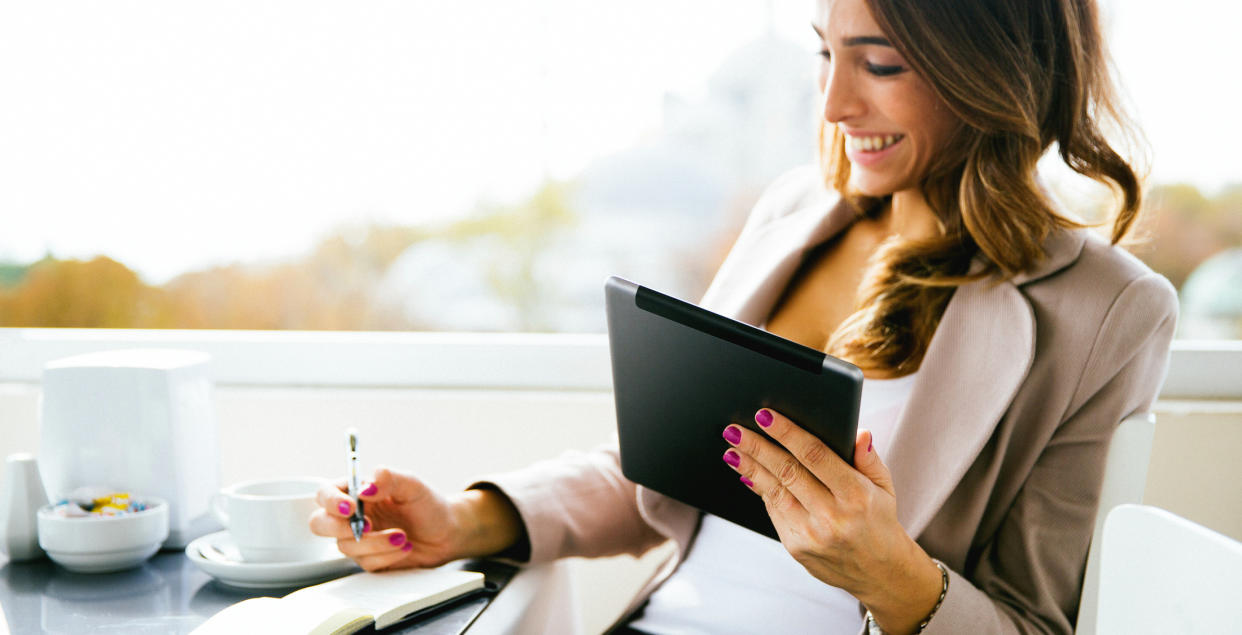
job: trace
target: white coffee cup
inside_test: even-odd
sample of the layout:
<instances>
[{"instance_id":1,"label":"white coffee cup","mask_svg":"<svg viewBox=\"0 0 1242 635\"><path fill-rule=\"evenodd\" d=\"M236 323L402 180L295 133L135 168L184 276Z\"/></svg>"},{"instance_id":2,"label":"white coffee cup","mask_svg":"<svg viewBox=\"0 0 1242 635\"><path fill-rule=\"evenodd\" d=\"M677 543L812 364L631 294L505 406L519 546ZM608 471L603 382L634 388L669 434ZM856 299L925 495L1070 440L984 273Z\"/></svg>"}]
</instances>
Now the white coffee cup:
<instances>
[{"instance_id":1,"label":"white coffee cup","mask_svg":"<svg viewBox=\"0 0 1242 635\"><path fill-rule=\"evenodd\" d=\"M211 512L229 531L243 559L248 562L291 562L319 558L328 550L336 548L333 539L312 535L309 526L309 517L317 509L316 492L328 481L311 477L296 477L249 481L227 486L212 498Z\"/></svg>"}]
</instances>

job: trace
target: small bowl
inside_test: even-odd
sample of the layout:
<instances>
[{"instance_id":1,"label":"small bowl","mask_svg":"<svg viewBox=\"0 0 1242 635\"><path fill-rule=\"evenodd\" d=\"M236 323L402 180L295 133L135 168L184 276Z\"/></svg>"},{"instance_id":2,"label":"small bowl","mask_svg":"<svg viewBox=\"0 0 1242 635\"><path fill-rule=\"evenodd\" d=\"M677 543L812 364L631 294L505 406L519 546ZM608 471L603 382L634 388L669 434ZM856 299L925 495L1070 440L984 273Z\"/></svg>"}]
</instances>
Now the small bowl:
<instances>
[{"instance_id":1,"label":"small bowl","mask_svg":"<svg viewBox=\"0 0 1242 635\"><path fill-rule=\"evenodd\" d=\"M119 516L103 517L63 517L55 514L49 504L37 512L38 543L53 561L71 571L82 573L102 573L132 568L140 565L157 552L169 533L168 505L164 500L149 497L141 499L148 505L145 510Z\"/></svg>"}]
</instances>

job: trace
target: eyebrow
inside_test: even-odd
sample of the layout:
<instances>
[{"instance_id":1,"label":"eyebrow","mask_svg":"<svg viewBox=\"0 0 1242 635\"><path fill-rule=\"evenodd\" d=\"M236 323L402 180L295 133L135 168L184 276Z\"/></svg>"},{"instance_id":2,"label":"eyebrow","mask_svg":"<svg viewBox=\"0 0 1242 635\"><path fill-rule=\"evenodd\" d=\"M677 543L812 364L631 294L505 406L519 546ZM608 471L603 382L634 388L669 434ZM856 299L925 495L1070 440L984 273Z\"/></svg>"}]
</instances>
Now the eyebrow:
<instances>
[{"instance_id":1,"label":"eyebrow","mask_svg":"<svg viewBox=\"0 0 1242 635\"><path fill-rule=\"evenodd\" d=\"M872 36L856 36L854 37L845 38L844 42L846 46L873 45L878 45L882 46L893 47L892 43L886 37Z\"/></svg>"},{"instance_id":2,"label":"eyebrow","mask_svg":"<svg viewBox=\"0 0 1242 635\"><path fill-rule=\"evenodd\" d=\"M855 36L846 38L844 41L845 46L875 45L884 46L895 48L887 38L879 36ZM820 38L822 40L826 39L823 32L819 27L812 23L811 27Z\"/></svg>"}]
</instances>

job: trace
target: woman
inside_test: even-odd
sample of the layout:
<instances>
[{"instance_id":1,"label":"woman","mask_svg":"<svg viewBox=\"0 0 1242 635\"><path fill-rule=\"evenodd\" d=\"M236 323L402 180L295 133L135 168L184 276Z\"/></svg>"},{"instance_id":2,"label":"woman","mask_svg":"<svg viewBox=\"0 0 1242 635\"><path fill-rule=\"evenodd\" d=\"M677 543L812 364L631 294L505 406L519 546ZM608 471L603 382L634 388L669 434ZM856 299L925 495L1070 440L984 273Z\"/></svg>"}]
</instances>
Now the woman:
<instances>
[{"instance_id":1,"label":"woman","mask_svg":"<svg viewBox=\"0 0 1242 635\"><path fill-rule=\"evenodd\" d=\"M781 538L780 546L624 480L613 449L571 455L480 482L464 493L445 498L408 475L382 469L363 496L375 531L355 544L344 521L352 505L337 489L325 489L311 527L319 534L339 537L341 549L367 569L435 565L459 557L499 554L523 561L640 552L671 538L677 555L634 603L647 607L624 627L636 631L771 631L777 615L781 631L855 633L864 625L888 633L1072 632L1108 443L1119 420L1150 407L1163 377L1176 314L1176 296L1167 281L1054 208L1035 176L1036 161L1053 145L1070 168L1113 186L1122 195L1111 243L1124 237L1136 217L1141 196L1135 172L1103 139L1100 119L1114 112L1094 5L1087 0L995 1L821 0L815 26L822 39L822 172L800 170L783 177L761 198L702 305L851 361L864 370L863 421L851 467L779 413L760 409L755 418L771 439L722 421L726 462L740 473L739 495L761 495Z\"/></svg>"}]
</instances>

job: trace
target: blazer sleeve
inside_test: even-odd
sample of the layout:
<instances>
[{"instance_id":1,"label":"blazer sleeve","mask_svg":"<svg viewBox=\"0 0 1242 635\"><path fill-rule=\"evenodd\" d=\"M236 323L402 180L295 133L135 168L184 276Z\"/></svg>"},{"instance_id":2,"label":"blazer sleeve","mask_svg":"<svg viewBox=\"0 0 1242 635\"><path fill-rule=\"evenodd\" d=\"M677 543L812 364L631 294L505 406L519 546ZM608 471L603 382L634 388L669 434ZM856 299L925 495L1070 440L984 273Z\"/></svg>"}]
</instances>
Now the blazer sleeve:
<instances>
[{"instance_id":1,"label":"blazer sleeve","mask_svg":"<svg viewBox=\"0 0 1242 635\"><path fill-rule=\"evenodd\" d=\"M637 485L622 475L616 446L604 446L589 452L569 451L552 460L542 461L516 471L489 476L470 486L495 488L508 497L518 511L525 527L530 549L529 562L538 563L565 557L600 557L625 553L639 555L667 539L650 526L638 512Z\"/></svg>"},{"instance_id":2,"label":"blazer sleeve","mask_svg":"<svg viewBox=\"0 0 1242 635\"><path fill-rule=\"evenodd\" d=\"M968 577L950 570L950 586L944 602L924 632L933 635L968 632L989 633L1073 633L1086 558L1097 509L1107 448L1118 423L1132 413L1149 411L1167 372L1169 350L1177 315L1176 293L1165 278L1149 272L1125 285L1104 318L1066 416L1046 445L995 536L984 548Z\"/></svg>"}]
</instances>

